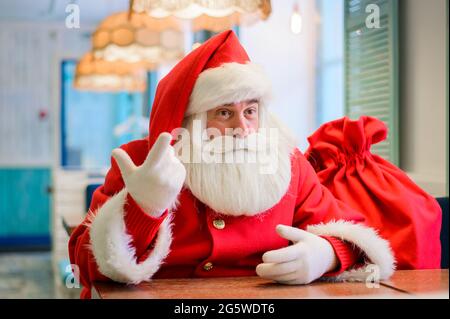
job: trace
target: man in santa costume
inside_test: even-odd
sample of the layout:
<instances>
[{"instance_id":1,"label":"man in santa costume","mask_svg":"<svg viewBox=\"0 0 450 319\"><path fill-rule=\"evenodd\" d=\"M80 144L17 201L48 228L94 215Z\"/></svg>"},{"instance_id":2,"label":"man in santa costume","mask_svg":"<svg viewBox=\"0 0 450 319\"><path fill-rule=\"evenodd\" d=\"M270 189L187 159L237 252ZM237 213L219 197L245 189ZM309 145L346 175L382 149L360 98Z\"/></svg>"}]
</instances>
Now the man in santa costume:
<instances>
[{"instance_id":1,"label":"man in santa costume","mask_svg":"<svg viewBox=\"0 0 450 319\"><path fill-rule=\"evenodd\" d=\"M145 139L133 141L113 151L111 167L102 186L96 190L86 220L71 235L69 246L71 263L79 266L81 283L84 287L82 297L89 298L92 281L107 280L136 284L156 278L243 276L257 275L284 284L307 284L319 278L338 281L345 280L364 280L369 275L366 265L376 265L378 279L386 279L393 273L395 262L388 242L377 234L376 230L366 226L362 215L334 198L328 190L321 185L313 169L300 151L295 147L289 131L269 112L270 82L260 67L251 63L233 31L226 31L212 38L188 55L159 83L151 114L149 136ZM262 163L246 161L235 163L192 161L192 154L184 161L180 155L187 144L176 149L173 140L177 128L183 128L192 134L196 123L200 123L203 129L216 129L220 134L210 141L221 139L233 128L232 138L240 145L218 153L249 154L260 150L249 147L248 139L263 128L276 129L278 133L276 147L269 150L270 163L276 163L272 172L262 172ZM198 146L195 141L190 141L187 146Z\"/></svg>"}]
</instances>

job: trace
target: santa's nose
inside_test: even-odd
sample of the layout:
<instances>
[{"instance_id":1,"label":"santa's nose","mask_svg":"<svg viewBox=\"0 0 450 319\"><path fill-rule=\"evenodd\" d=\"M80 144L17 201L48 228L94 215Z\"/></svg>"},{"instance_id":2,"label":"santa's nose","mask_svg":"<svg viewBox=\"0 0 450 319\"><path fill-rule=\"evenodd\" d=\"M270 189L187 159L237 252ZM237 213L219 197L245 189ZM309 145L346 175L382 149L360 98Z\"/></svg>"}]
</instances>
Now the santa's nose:
<instances>
[{"instance_id":1,"label":"santa's nose","mask_svg":"<svg viewBox=\"0 0 450 319\"><path fill-rule=\"evenodd\" d=\"M244 138L250 134L250 127L248 123L248 120L242 115L241 115L237 117L236 118L234 125L233 136L237 138Z\"/></svg>"}]
</instances>

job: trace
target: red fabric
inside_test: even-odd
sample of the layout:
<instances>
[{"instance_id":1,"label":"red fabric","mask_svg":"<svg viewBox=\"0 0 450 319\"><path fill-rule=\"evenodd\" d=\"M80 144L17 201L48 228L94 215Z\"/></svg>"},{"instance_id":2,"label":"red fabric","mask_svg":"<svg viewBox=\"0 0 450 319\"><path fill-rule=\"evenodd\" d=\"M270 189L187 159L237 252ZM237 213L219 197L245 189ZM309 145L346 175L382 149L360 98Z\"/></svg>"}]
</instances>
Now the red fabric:
<instances>
[{"instance_id":1,"label":"red fabric","mask_svg":"<svg viewBox=\"0 0 450 319\"><path fill-rule=\"evenodd\" d=\"M144 212L128 193L126 203L124 209L127 213L124 217L126 226L128 231L132 236L133 240L133 244L136 250L136 256L143 256L152 242L152 241L156 236L160 225L167 216L167 210L160 218L155 218Z\"/></svg>"},{"instance_id":2,"label":"red fabric","mask_svg":"<svg viewBox=\"0 0 450 319\"><path fill-rule=\"evenodd\" d=\"M337 258L339 262L338 267L334 270L323 275L325 277L330 277L338 275L358 263L363 263L361 251L358 248L351 244L343 241L335 237L327 236L320 236L327 240L332 246Z\"/></svg>"},{"instance_id":3,"label":"red fabric","mask_svg":"<svg viewBox=\"0 0 450 319\"><path fill-rule=\"evenodd\" d=\"M380 235L389 240L397 261L397 269L417 269L440 268L441 248L440 244L441 210L436 200L420 188L400 169L384 159L370 152L370 146L382 141L387 137L387 127L383 122L373 117L363 116L358 121L353 121L346 117L323 125L309 138L310 147L305 154L317 173L322 184L330 190L334 196L365 215L367 225L379 230Z\"/></svg>"}]
</instances>

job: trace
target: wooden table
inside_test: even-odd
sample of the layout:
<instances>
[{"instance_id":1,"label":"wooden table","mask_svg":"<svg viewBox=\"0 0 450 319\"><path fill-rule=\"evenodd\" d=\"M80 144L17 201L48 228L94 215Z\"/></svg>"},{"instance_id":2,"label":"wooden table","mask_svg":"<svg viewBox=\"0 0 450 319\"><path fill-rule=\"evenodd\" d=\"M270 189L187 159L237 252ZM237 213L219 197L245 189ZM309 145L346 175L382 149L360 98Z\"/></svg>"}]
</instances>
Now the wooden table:
<instances>
[{"instance_id":1,"label":"wooden table","mask_svg":"<svg viewBox=\"0 0 450 319\"><path fill-rule=\"evenodd\" d=\"M324 298L413 298L417 297L432 298L449 298L448 270L411 270L409 271L398 271L387 281L382 282L376 287L369 287L364 283L340 283L318 282L303 286L290 286L282 285L257 277L252 277L175 279L156 279L150 282L132 286L128 286L115 283L99 282L95 283L92 292L92 298L111 299L195 299L199 298L210 299L258 299L262 298L273 299Z\"/></svg>"}]
</instances>

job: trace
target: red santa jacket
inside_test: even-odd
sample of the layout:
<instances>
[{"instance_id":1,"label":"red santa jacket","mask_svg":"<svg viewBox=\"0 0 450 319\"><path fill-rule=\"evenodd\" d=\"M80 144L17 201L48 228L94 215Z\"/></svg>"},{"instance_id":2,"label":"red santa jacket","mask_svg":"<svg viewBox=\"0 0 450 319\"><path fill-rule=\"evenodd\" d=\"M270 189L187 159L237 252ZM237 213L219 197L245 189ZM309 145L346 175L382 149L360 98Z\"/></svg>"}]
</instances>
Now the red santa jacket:
<instances>
[{"instance_id":1,"label":"red santa jacket","mask_svg":"<svg viewBox=\"0 0 450 319\"><path fill-rule=\"evenodd\" d=\"M92 280L114 280L120 282L136 283L154 278L241 276L255 275L255 269L264 252L285 247L289 243L275 233L275 226L279 224L291 225L325 237L332 244L340 262L340 268L327 276L334 276L337 280L360 277L365 271L343 271L356 263L356 252L338 238L355 245L365 254L366 262L379 265L382 277L389 276L393 269L393 259L388 244L371 229L360 224L365 220L361 214L335 199L327 189L321 185L312 167L297 149L292 156L292 175L289 189L277 205L267 211L252 217L243 216L237 217L221 215L197 200L188 189L183 189L180 195L178 208L170 214L166 213L159 218L154 218L145 213L125 191L117 164L113 161L104 185L95 191L90 211L85 222L74 231L70 238L69 247L71 263L79 266L81 283L85 287L81 297L89 297ZM141 165L146 156L146 140L138 140L123 146L136 164ZM97 223L94 236L90 232L93 218L101 218ZM91 245L102 247L103 252L94 256Z\"/></svg>"},{"instance_id":2,"label":"red santa jacket","mask_svg":"<svg viewBox=\"0 0 450 319\"><path fill-rule=\"evenodd\" d=\"M357 253L361 251L364 262L377 265L380 279L390 277L394 268L394 259L388 242L379 236L375 230L364 225L364 216L338 200L320 183L311 165L299 151L295 149L291 158L291 180L288 190L280 202L267 211L251 217L234 217L221 215L200 202L186 189L182 190L176 210L155 219L142 211L127 193L118 167L114 160L103 185L96 190L85 222L74 231L69 241L69 251L71 263L77 265L80 271L80 279L84 289L82 297L89 297L91 283L96 280L112 280L120 282L135 283L156 278L230 276L241 276L256 275L255 268L261 261L262 253L289 245L287 241L276 234L275 225L282 224L297 227L326 238L332 244L340 262L340 269L328 275L337 280L350 278L364 280L368 274L363 267L344 271L354 263ZM169 132L181 126L195 82L201 72L209 66L220 67L220 63L229 62L247 63L248 57L232 31L226 31L212 38L184 58L159 82L150 119L150 128L148 138L131 142L122 147L129 155L136 165L141 165L160 133ZM241 90L245 93L248 89L247 82L243 81ZM233 90L237 89L237 83L233 83Z\"/></svg>"}]
</instances>

